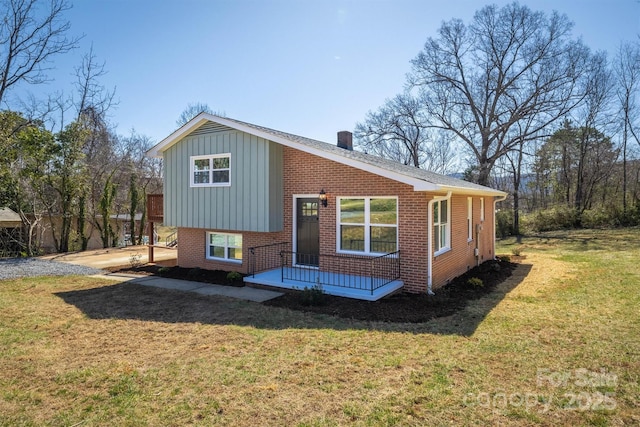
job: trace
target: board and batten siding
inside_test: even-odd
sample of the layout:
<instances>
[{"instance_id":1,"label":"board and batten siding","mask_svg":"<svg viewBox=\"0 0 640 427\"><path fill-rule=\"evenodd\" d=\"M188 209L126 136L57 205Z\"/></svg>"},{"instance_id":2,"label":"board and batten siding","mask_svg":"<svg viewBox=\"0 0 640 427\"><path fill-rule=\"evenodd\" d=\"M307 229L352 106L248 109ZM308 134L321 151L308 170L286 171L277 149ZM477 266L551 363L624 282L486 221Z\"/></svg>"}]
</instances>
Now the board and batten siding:
<instances>
[{"instance_id":1,"label":"board and batten siding","mask_svg":"<svg viewBox=\"0 0 640 427\"><path fill-rule=\"evenodd\" d=\"M271 232L283 230L283 149L281 145L268 140L222 126L209 127L205 125L191 133L164 152L165 171L164 180L164 223L169 226L197 228L217 230ZM217 154L231 153L231 186L221 187L190 187L190 156Z\"/></svg>"}]
</instances>

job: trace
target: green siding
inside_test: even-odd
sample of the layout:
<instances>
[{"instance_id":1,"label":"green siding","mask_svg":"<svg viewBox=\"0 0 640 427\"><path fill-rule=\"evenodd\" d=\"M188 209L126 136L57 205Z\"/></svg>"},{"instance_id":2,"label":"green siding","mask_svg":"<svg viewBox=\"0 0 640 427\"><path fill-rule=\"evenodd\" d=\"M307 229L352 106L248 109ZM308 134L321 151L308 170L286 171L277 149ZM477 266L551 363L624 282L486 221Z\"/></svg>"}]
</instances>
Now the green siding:
<instances>
[{"instance_id":1,"label":"green siding","mask_svg":"<svg viewBox=\"0 0 640 427\"><path fill-rule=\"evenodd\" d=\"M279 144L242 132L218 126L207 131L200 128L172 146L164 152L165 175L164 180L164 198L165 224L171 226L240 231L256 231L269 232L283 230L283 149ZM190 187L190 157L196 155L220 154L218 153L231 153L231 187Z\"/></svg>"}]
</instances>

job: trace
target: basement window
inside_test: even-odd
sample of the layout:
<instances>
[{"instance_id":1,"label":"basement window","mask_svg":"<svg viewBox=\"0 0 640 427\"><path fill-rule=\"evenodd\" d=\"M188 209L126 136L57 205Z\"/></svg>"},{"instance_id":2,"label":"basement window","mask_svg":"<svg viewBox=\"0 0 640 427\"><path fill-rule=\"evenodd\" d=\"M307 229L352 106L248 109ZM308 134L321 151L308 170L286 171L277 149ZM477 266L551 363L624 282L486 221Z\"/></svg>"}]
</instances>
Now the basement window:
<instances>
[{"instance_id":1,"label":"basement window","mask_svg":"<svg viewBox=\"0 0 640 427\"><path fill-rule=\"evenodd\" d=\"M242 234L234 234L211 232L207 232L207 236L206 259L236 262L242 262Z\"/></svg>"}]
</instances>

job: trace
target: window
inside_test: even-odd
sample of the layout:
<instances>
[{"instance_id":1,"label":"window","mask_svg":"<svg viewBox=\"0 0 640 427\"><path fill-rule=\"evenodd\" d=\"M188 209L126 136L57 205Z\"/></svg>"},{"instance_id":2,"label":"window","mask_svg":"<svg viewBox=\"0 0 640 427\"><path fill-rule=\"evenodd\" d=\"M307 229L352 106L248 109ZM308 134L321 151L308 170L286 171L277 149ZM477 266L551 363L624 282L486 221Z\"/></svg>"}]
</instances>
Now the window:
<instances>
[{"instance_id":1,"label":"window","mask_svg":"<svg viewBox=\"0 0 640 427\"><path fill-rule=\"evenodd\" d=\"M484 198L480 198L480 221L483 222L484 222L485 218L485 209Z\"/></svg>"},{"instance_id":2,"label":"window","mask_svg":"<svg viewBox=\"0 0 640 427\"><path fill-rule=\"evenodd\" d=\"M369 253L389 253L397 250L397 198L339 198L338 209L338 251Z\"/></svg>"},{"instance_id":3,"label":"window","mask_svg":"<svg viewBox=\"0 0 640 427\"><path fill-rule=\"evenodd\" d=\"M467 197L467 215L468 237L468 241L474 240L473 239L473 206L472 197Z\"/></svg>"},{"instance_id":4,"label":"window","mask_svg":"<svg viewBox=\"0 0 640 427\"><path fill-rule=\"evenodd\" d=\"M206 258L209 259L242 262L242 234L232 234L208 232L207 235L207 239Z\"/></svg>"},{"instance_id":5,"label":"window","mask_svg":"<svg viewBox=\"0 0 640 427\"><path fill-rule=\"evenodd\" d=\"M230 186L230 159L231 155L229 153L225 154L221 154L201 156L191 156L191 187L216 186Z\"/></svg>"},{"instance_id":6,"label":"window","mask_svg":"<svg viewBox=\"0 0 640 427\"><path fill-rule=\"evenodd\" d=\"M448 204L450 200L447 199L434 202L433 207L434 238L434 247L435 255L445 252L450 249L450 234Z\"/></svg>"}]
</instances>

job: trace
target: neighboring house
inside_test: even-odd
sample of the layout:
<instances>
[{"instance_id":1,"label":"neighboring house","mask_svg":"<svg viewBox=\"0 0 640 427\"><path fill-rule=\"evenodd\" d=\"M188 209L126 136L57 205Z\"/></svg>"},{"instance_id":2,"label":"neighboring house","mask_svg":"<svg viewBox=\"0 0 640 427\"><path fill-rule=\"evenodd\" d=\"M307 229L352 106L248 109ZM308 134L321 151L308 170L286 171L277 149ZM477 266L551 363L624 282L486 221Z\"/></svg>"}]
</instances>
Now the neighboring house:
<instances>
[{"instance_id":1,"label":"neighboring house","mask_svg":"<svg viewBox=\"0 0 640 427\"><path fill-rule=\"evenodd\" d=\"M14 256L22 251L21 244L23 238L22 227L22 220L18 213L6 207L0 207L0 257Z\"/></svg>"},{"instance_id":2,"label":"neighboring house","mask_svg":"<svg viewBox=\"0 0 640 427\"><path fill-rule=\"evenodd\" d=\"M178 228L178 265L187 268L219 269L247 273L246 282L289 288L321 286L325 293L374 300L401 289L408 292L430 292L483 261L494 259L494 203L504 199L505 193L482 186L408 166L353 150L351 132L339 132L337 145L322 142L203 112L149 150L148 155L163 158L165 171L163 213L155 218Z\"/></svg>"},{"instance_id":3,"label":"neighboring house","mask_svg":"<svg viewBox=\"0 0 640 427\"><path fill-rule=\"evenodd\" d=\"M142 218L142 213L137 213L134 215L135 233L133 237L131 234L131 215L127 213L123 214L111 214L109 217L113 225L114 220L116 224L114 228L116 231L118 238L118 243L127 246L134 245L139 233L140 225ZM148 228L146 224L142 239L144 244L149 244ZM154 235L154 244L157 240L157 236Z\"/></svg>"}]
</instances>

